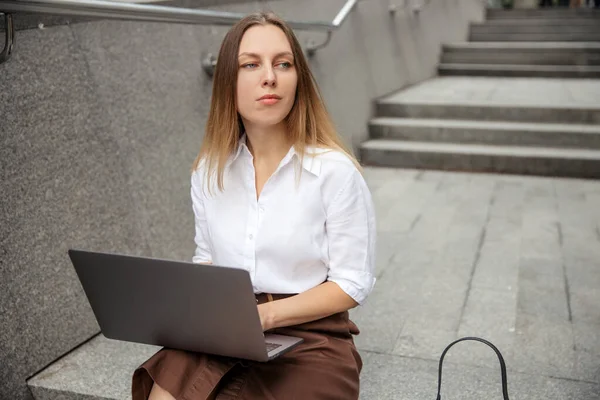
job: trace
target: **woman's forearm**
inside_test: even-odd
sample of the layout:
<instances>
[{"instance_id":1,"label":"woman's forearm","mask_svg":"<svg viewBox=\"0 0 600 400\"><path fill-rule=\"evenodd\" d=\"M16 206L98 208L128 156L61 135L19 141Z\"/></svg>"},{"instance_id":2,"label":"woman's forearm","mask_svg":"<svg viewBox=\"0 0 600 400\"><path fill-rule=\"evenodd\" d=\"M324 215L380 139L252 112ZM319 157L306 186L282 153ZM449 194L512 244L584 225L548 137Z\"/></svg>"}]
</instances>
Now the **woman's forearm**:
<instances>
[{"instance_id":1,"label":"woman's forearm","mask_svg":"<svg viewBox=\"0 0 600 400\"><path fill-rule=\"evenodd\" d=\"M263 330L267 330L287 326L299 324L323 318L339 312L346 311L357 306L359 304L347 294L334 282L328 281L314 288L300 294L294 296L279 300L262 304L258 306Z\"/></svg>"}]
</instances>

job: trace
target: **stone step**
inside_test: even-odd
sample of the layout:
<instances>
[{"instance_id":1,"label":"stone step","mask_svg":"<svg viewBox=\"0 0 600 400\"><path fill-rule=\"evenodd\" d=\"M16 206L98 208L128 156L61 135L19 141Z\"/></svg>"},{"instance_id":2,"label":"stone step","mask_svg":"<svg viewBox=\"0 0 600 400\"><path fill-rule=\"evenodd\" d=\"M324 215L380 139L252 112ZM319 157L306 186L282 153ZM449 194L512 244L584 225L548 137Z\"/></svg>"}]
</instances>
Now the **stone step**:
<instances>
[{"instance_id":1,"label":"stone step","mask_svg":"<svg viewBox=\"0 0 600 400\"><path fill-rule=\"evenodd\" d=\"M600 78L600 66L578 65L524 65L502 64L456 64L444 63L439 65L438 70L439 74L445 76L486 76L509 77L533 77L538 78L542 77L551 78Z\"/></svg>"},{"instance_id":2,"label":"stone step","mask_svg":"<svg viewBox=\"0 0 600 400\"><path fill-rule=\"evenodd\" d=\"M592 79L520 78L447 76L433 78L379 98L376 102L376 116L383 117L452 119L521 122L566 123L587 124L600 124L600 79Z\"/></svg>"},{"instance_id":3,"label":"stone step","mask_svg":"<svg viewBox=\"0 0 600 400\"><path fill-rule=\"evenodd\" d=\"M562 149L552 148L507 146L475 145L425 142L410 142L397 140L375 139L363 143L360 148L361 162L367 165L406 168L436 169L458 171L503 173L533 175L590 178L600 178L600 151L595 150Z\"/></svg>"},{"instance_id":4,"label":"stone step","mask_svg":"<svg viewBox=\"0 0 600 400\"><path fill-rule=\"evenodd\" d=\"M526 27L532 26L537 27L543 26L544 27L557 27L592 26L597 26L599 23L599 18L590 18L583 17L579 18L575 17L569 18L535 18L525 18L507 19L509 18L487 20L481 23L474 23L477 25L481 25L505 27L508 28L525 26Z\"/></svg>"},{"instance_id":5,"label":"stone step","mask_svg":"<svg viewBox=\"0 0 600 400\"><path fill-rule=\"evenodd\" d=\"M441 64L508 64L519 65L523 64L536 65L600 65L600 43L592 42L502 42L468 42L462 43L443 45Z\"/></svg>"},{"instance_id":6,"label":"stone step","mask_svg":"<svg viewBox=\"0 0 600 400\"><path fill-rule=\"evenodd\" d=\"M553 42L563 41L570 42L596 42L600 41L600 32L565 32L543 33L516 33L508 31L501 33L479 33L471 31L469 34L469 40L476 42Z\"/></svg>"},{"instance_id":7,"label":"stone step","mask_svg":"<svg viewBox=\"0 0 600 400\"><path fill-rule=\"evenodd\" d=\"M551 107L520 105L506 105L500 104L496 105L472 103L460 103L450 104L443 102L403 103L383 102L377 104L377 112L378 116L425 119L449 119L491 121L560 123L595 124L600 124L600 108L570 107Z\"/></svg>"},{"instance_id":8,"label":"stone step","mask_svg":"<svg viewBox=\"0 0 600 400\"><path fill-rule=\"evenodd\" d=\"M576 18L574 19L584 18L588 19L590 18L600 20L600 10L581 8L577 9L559 8L548 8L546 9L514 9L510 10L494 9L488 9L486 15L486 20L513 19L530 19L534 18L538 19L567 19Z\"/></svg>"},{"instance_id":9,"label":"stone step","mask_svg":"<svg viewBox=\"0 0 600 400\"><path fill-rule=\"evenodd\" d=\"M160 349L159 347L107 339L101 334L92 339L38 373L26 382L35 400L125 400L131 398L131 379L135 369Z\"/></svg>"},{"instance_id":10,"label":"stone step","mask_svg":"<svg viewBox=\"0 0 600 400\"><path fill-rule=\"evenodd\" d=\"M600 20L588 19L583 19L579 20L567 20L558 22L553 20L554 24L549 23L537 24L530 21L524 20L517 23L507 23L504 21L497 23L495 21L483 23L471 23L470 30L471 35L475 35L504 34L508 33L521 35L526 34L534 34L561 35L573 33L584 34L596 34L600 33Z\"/></svg>"},{"instance_id":11,"label":"stone step","mask_svg":"<svg viewBox=\"0 0 600 400\"><path fill-rule=\"evenodd\" d=\"M394 139L406 141L426 142L522 146L593 149L600 150L600 125L560 124L526 123L489 121L433 119L387 118L373 118L369 124L370 137L377 139Z\"/></svg>"}]
</instances>

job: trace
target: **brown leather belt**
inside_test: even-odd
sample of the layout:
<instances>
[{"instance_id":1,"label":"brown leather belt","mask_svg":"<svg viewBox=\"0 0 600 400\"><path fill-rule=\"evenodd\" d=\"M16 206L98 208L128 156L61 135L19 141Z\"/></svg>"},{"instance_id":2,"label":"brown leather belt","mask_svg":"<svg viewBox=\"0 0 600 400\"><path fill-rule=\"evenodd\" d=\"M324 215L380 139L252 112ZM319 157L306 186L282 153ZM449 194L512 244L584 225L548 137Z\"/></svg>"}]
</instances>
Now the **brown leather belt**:
<instances>
[{"instance_id":1,"label":"brown leather belt","mask_svg":"<svg viewBox=\"0 0 600 400\"><path fill-rule=\"evenodd\" d=\"M254 295L258 304L267 303L265 302L270 302L293 296L294 294L279 294L263 293L262 293Z\"/></svg>"}]
</instances>

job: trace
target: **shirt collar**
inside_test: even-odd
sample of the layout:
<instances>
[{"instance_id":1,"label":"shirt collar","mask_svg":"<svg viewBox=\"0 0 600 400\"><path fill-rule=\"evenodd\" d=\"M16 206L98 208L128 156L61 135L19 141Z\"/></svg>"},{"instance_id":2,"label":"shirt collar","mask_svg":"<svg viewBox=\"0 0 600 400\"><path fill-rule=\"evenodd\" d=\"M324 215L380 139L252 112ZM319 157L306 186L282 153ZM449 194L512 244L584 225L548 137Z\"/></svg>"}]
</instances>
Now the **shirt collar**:
<instances>
[{"instance_id":1,"label":"shirt collar","mask_svg":"<svg viewBox=\"0 0 600 400\"><path fill-rule=\"evenodd\" d=\"M246 140L246 134L244 134L240 137L236 151L231 160L232 164L239 156L242 152L243 151L247 151L249 155L250 153L248 147L247 149Z\"/></svg>"},{"instance_id":2,"label":"shirt collar","mask_svg":"<svg viewBox=\"0 0 600 400\"><path fill-rule=\"evenodd\" d=\"M320 153L309 146L306 150L302 162L302 168L316 176L319 176L321 168L321 162L316 156ZM246 143L247 138L245 133L240 138L237 150L231 159L231 163L235 162L242 152L247 152L248 155L251 155ZM289 151L283 159L281 165L282 166L288 163L293 157L297 160L301 159L292 145Z\"/></svg>"},{"instance_id":3,"label":"shirt collar","mask_svg":"<svg viewBox=\"0 0 600 400\"><path fill-rule=\"evenodd\" d=\"M316 176L319 176L321 169L321 160L317 156L320 154L312 148L308 147L305 152L302 162L302 165L305 170L311 173ZM298 155L295 156L299 157Z\"/></svg>"}]
</instances>

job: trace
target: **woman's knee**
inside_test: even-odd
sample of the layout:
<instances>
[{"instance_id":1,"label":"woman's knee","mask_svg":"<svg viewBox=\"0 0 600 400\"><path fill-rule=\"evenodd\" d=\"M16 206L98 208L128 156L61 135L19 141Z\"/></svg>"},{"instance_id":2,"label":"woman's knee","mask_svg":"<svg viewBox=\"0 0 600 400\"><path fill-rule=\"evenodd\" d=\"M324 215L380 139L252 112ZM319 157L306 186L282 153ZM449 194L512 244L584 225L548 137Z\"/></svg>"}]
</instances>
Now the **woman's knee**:
<instances>
[{"instance_id":1,"label":"woman's knee","mask_svg":"<svg viewBox=\"0 0 600 400\"><path fill-rule=\"evenodd\" d=\"M154 383L148 399L149 400L175 400L175 398L168 392L155 383Z\"/></svg>"}]
</instances>

